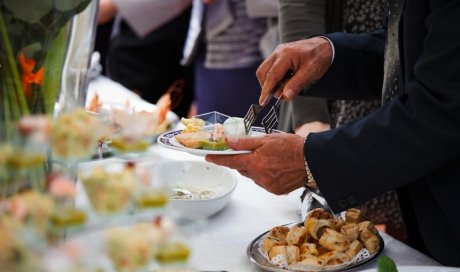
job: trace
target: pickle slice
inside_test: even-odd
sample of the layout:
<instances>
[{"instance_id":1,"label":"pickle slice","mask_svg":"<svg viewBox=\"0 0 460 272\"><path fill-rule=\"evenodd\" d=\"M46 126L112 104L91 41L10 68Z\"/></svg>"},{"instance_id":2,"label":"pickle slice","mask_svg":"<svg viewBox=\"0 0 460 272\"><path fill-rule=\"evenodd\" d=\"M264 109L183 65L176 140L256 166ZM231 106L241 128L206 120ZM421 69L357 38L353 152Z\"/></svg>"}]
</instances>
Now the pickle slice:
<instances>
[{"instance_id":1,"label":"pickle slice","mask_svg":"<svg viewBox=\"0 0 460 272\"><path fill-rule=\"evenodd\" d=\"M229 148L224 139L218 141L202 140L201 142L203 146L202 145L202 149L207 150L225 150L229 149Z\"/></svg>"}]
</instances>

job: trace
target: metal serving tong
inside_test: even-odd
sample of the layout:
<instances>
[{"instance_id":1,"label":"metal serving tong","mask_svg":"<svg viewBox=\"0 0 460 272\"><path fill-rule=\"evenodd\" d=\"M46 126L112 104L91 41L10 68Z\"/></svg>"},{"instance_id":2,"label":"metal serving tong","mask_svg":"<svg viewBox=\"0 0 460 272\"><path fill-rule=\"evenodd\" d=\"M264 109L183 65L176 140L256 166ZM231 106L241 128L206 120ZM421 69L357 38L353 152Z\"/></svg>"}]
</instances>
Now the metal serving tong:
<instances>
[{"instance_id":1,"label":"metal serving tong","mask_svg":"<svg viewBox=\"0 0 460 272\"><path fill-rule=\"evenodd\" d=\"M252 104L244 117L244 123L246 134L249 133L254 122L257 120L258 116L264 107L270 102L273 97L275 92L284 86L288 79L292 77L294 71L289 70L285 75L274 87L269 93L269 95L265 98L261 104ZM281 100L282 94L277 100L275 104L271 109L268 114L264 117L262 123L264 127L267 134L272 132L273 128L278 122L278 108Z\"/></svg>"},{"instance_id":2,"label":"metal serving tong","mask_svg":"<svg viewBox=\"0 0 460 272\"><path fill-rule=\"evenodd\" d=\"M335 217L339 217L340 215L333 212L326 200L322 195L319 190L315 183L313 186L308 186L302 194L301 197L302 206L301 211L301 217L304 221L306 217L309 212L317 208L322 208L329 212L329 213Z\"/></svg>"}]
</instances>

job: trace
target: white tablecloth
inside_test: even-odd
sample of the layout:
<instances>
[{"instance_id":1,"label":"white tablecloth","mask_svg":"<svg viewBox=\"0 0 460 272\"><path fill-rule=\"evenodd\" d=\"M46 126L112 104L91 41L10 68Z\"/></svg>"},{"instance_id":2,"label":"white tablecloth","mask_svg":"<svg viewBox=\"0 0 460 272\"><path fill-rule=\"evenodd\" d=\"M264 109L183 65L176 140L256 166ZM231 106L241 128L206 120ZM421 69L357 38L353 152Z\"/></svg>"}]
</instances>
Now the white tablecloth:
<instances>
[{"instance_id":1,"label":"white tablecloth","mask_svg":"<svg viewBox=\"0 0 460 272\"><path fill-rule=\"evenodd\" d=\"M275 226L300 221L299 207L300 203L300 191L296 191L288 195L282 196L273 195L254 184L251 180L244 177L235 172L238 177L238 185L232 197L232 201L220 212L211 218L201 230L192 236L187 237L193 249L191 264L195 269L207 270L243 272L260 271L256 266L251 263L246 255L246 249L250 242L262 233ZM438 266L437 262L386 234L382 233L385 244L383 254L392 258L398 266ZM120 85L116 84L105 78L100 78L91 83L89 88L90 96L97 90L103 101L118 102L127 99L139 99L136 95L132 94ZM149 151L151 155L143 158L145 160L161 160L165 159L180 160L204 160L204 158L177 151L167 149L154 144ZM374 260L357 271L376 267L376 262Z\"/></svg>"},{"instance_id":2,"label":"white tablecloth","mask_svg":"<svg viewBox=\"0 0 460 272\"><path fill-rule=\"evenodd\" d=\"M238 177L238 185L228 206L210 219L205 227L191 239L193 253L191 261L193 267L203 270L223 270L239 272L262 271L251 263L246 255L246 250L251 241L264 232L275 226L300 221L299 207L300 207L299 190L283 196L276 196L255 185L253 181L242 176L235 172ZM400 266L435 266L440 264L432 259L386 234L382 233L385 244L384 250L382 254L390 257ZM185 160L204 160L204 158L177 151L171 150L155 145L149 150L158 158ZM376 262L374 261L357 270L358 271L376 267Z\"/></svg>"}]
</instances>

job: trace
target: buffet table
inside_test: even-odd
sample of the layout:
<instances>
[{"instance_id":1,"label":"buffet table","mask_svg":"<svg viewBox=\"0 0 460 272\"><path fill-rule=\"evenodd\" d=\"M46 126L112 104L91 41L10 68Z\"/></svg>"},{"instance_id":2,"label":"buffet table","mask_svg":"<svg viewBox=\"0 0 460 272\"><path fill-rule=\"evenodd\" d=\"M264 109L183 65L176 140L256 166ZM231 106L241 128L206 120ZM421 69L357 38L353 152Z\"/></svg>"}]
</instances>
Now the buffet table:
<instances>
[{"instance_id":1,"label":"buffet table","mask_svg":"<svg viewBox=\"0 0 460 272\"><path fill-rule=\"evenodd\" d=\"M240 272L262 271L252 264L246 255L246 250L251 241L264 232L275 226L300 221L300 199L300 190L292 192L288 195L280 196L274 195L257 186L254 182L235 171L238 179L238 184L231 201L222 211L210 218L204 227L190 239L193 251L191 262L193 267L202 270L222 271L221 270ZM386 243L382 254L391 257L398 266L437 266L439 263L384 233L380 233ZM204 160L204 158L177 151L171 150L155 145L149 150L157 158L177 160ZM357 270L358 271L376 267L376 260Z\"/></svg>"},{"instance_id":2,"label":"buffet table","mask_svg":"<svg viewBox=\"0 0 460 272\"><path fill-rule=\"evenodd\" d=\"M273 195L259 187L252 181L235 172L238 179L238 184L230 202L224 209L214 216L208 219L206 223L195 232L186 237L192 248L191 266L196 269L206 271L232 271L239 272L262 271L251 263L246 254L247 247L257 236L275 226L300 221L300 190L293 192L288 195L280 196ZM392 258L398 266L439 266L437 262L386 234L382 233L385 245L382 255L386 255ZM135 99L139 98L106 78L100 77L90 84L88 99L97 91L103 102L105 97L122 101L126 98ZM148 153L143 160L194 160L204 161L204 157L195 156L187 153L168 149L155 144L150 148ZM375 260L358 269L359 271L377 267Z\"/></svg>"}]
</instances>

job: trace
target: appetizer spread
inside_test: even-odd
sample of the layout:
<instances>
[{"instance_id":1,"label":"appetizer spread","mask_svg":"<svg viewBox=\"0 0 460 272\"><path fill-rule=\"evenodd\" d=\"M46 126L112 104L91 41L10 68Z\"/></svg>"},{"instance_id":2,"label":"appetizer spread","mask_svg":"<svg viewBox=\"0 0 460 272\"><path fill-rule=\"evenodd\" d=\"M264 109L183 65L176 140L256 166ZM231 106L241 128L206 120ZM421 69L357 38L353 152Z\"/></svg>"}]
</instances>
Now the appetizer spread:
<instances>
[{"instance_id":1,"label":"appetizer spread","mask_svg":"<svg viewBox=\"0 0 460 272\"><path fill-rule=\"evenodd\" d=\"M137 177L134 170L128 167L125 168L121 171L115 172L111 172L102 167L96 167L87 175L81 175L81 180L92 207L98 214L113 214L126 211L131 200L137 184Z\"/></svg>"},{"instance_id":2,"label":"appetizer spread","mask_svg":"<svg viewBox=\"0 0 460 272\"><path fill-rule=\"evenodd\" d=\"M164 264L167 263L186 262L190 253L189 247L182 243L175 241L171 241L171 235L174 225L163 219L159 219L157 223L140 223L130 227L123 227L111 229L106 232L107 252L117 271L144 271L145 267L153 261Z\"/></svg>"},{"instance_id":3,"label":"appetizer spread","mask_svg":"<svg viewBox=\"0 0 460 272\"><path fill-rule=\"evenodd\" d=\"M104 108L100 102L97 93L93 98L87 108L87 110L98 114L110 124L111 130L108 135L104 136L102 141L111 143L111 146L121 153L130 152L141 152L146 150L149 146L154 136L166 131L171 125L165 116L171 108L171 95L167 92L157 101L155 110L149 111L142 109L138 109L128 101L123 105L113 105L108 108Z\"/></svg>"},{"instance_id":4,"label":"appetizer spread","mask_svg":"<svg viewBox=\"0 0 460 272\"><path fill-rule=\"evenodd\" d=\"M0 219L0 237L2 237L2 243L0 243L0 266L2 271L38 271L40 262L39 258L34 253L31 243L24 238L24 234L28 234L29 236L34 235L34 233L26 232L27 229L22 226L19 222L8 217L2 216Z\"/></svg>"},{"instance_id":5,"label":"appetizer spread","mask_svg":"<svg viewBox=\"0 0 460 272\"><path fill-rule=\"evenodd\" d=\"M48 227L48 221L55 208L55 204L50 196L33 191L27 191L15 195L5 201L3 206L5 214L12 216L15 220L26 225L31 225L38 231L43 234L45 233Z\"/></svg>"},{"instance_id":6,"label":"appetizer spread","mask_svg":"<svg viewBox=\"0 0 460 272\"><path fill-rule=\"evenodd\" d=\"M335 269L347 266L357 261L364 256L370 256L376 253L381 247L380 241L377 230L371 222L365 219L360 210L356 209L350 209L345 212L345 219L339 218L334 218L333 215L323 209L316 209L310 212L303 224L290 227L284 226L280 226L272 228L267 235L263 237L259 248L264 257L271 263L277 266L290 269L302 271L312 271L327 270L328 267Z\"/></svg>"},{"instance_id":7,"label":"appetizer spread","mask_svg":"<svg viewBox=\"0 0 460 272\"><path fill-rule=\"evenodd\" d=\"M78 110L71 113L66 113L60 116L53 125L52 134L52 143L51 141L53 155L60 159L76 159L87 158L92 154L98 138L104 133L103 124L96 118L83 110Z\"/></svg>"}]
</instances>

